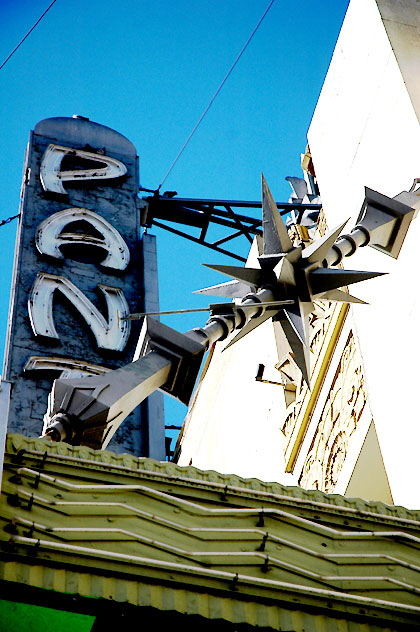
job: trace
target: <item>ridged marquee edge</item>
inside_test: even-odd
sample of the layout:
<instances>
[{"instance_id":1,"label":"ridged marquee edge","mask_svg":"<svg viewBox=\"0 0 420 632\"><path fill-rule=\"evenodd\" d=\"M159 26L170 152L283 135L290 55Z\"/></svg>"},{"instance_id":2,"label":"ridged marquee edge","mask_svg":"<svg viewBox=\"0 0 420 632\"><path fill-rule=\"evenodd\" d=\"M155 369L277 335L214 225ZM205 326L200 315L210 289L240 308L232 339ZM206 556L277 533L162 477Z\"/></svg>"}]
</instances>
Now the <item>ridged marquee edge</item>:
<instances>
[{"instance_id":1,"label":"ridged marquee edge","mask_svg":"<svg viewBox=\"0 0 420 632\"><path fill-rule=\"evenodd\" d=\"M358 498L349 498L336 494L328 494L318 490L308 490L293 486L287 486L274 482L265 482L255 478L249 479L233 474L222 474L212 470L201 470L193 466L180 466L174 463L157 461L153 459L125 454L117 454L107 450L96 450L83 446L72 446L63 442L55 443L43 438L31 438L18 434L8 434L6 440L6 453L16 455L20 452L25 453L36 452L42 455L46 453L51 457L76 460L88 467L97 465L130 473L142 472L176 478L179 482L183 480L189 484L195 481L201 485L219 485L233 489L237 492L251 492L262 493L319 506L320 511L328 511L329 506L332 510L339 507L346 510L371 517L375 514L387 518L420 523L420 510L410 510L400 506L388 505L382 502L368 501Z\"/></svg>"}]
</instances>

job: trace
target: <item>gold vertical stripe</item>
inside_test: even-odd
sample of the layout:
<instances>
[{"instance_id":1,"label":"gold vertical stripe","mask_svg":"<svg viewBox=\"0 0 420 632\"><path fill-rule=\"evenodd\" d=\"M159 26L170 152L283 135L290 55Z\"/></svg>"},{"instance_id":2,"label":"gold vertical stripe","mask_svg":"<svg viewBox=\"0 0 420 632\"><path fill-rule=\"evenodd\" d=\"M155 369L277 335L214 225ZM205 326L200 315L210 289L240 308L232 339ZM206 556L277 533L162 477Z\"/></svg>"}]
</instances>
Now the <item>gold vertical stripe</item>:
<instances>
[{"instance_id":1,"label":"gold vertical stripe","mask_svg":"<svg viewBox=\"0 0 420 632\"><path fill-rule=\"evenodd\" d=\"M311 419L312 413L316 403L327 372L328 368L349 309L348 304L343 304L340 310L334 329L332 333L319 370L314 384L311 390L311 394L303 416L301 424L287 463L286 468L286 473L292 473L305 435Z\"/></svg>"}]
</instances>

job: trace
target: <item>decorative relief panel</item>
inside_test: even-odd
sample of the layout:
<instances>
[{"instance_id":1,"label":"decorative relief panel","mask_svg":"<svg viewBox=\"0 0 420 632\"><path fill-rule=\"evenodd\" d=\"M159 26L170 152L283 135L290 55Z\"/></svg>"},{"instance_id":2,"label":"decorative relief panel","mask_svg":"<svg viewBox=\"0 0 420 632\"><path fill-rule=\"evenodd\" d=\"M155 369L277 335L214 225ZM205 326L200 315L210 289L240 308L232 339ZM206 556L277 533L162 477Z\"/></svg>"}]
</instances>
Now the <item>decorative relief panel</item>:
<instances>
[{"instance_id":1,"label":"decorative relief panel","mask_svg":"<svg viewBox=\"0 0 420 632\"><path fill-rule=\"evenodd\" d=\"M296 463L309 428L314 432L314 420L318 423L299 478L299 484L306 488L314 488L329 492L333 492L348 452L348 446L366 404L366 394L361 359L351 330L327 397L323 395L325 380L330 380L334 367L330 368L338 340L342 334L343 326L349 309L347 304L327 301L316 301L309 325L311 372L310 378L311 390L307 386L293 360L292 354L288 353L276 367L280 372L285 395L286 412L280 426L285 438L284 460L286 472L296 472ZM295 226L294 245L310 242L312 235L305 235L300 226ZM327 231L327 224L322 209L317 220L316 236L324 236ZM323 408L318 422L313 415ZM321 396L328 399L320 401Z\"/></svg>"},{"instance_id":2,"label":"decorative relief panel","mask_svg":"<svg viewBox=\"0 0 420 632\"><path fill-rule=\"evenodd\" d=\"M365 407L367 400L362 363L351 331L321 414L320 419L299 479L299 484L306 488L319 489L326 492L333 492L348 451L349 443Z\"/></svg>"},{"instance_id":3,"label":"decorative relief panel","mask_svg":"<svg viewBox=\"0 0 420 632\"><path fill-rule=\"evenodd\" d=\"M286 439L284 456L286 472L293 472L306 433L310 423L324 383L337 342L340 336L349 309L347 304L328 301L316 301L309 325L310 352L311 366L311 389L308 388L294 362L290 353L276 366L281 373L286 405L286 413L280 427ZM321 209L318 219L316 231L317 236L323 236L327 231L327 226L324 214ZM337 467L337 460L342 453L340 450L331 466L332 470Z\"/></svg>"},{"instance_id":4,"label":"decorative relief panel","mask_svg":"<svg viewBox=\"0 0 420 632\"><path fill-rule=\"evenodd\" d=\"M286 438L285 458L287 471L291 471L307 426L309 422L314 404L325 374L325 365L328 361L333 350L335 342L348 309L346 305L323 301L314 303L315 308L310 321L311 380L311 390L309 390L294 362L290 355L286 358L277 367L282 376L282 381L285 389L286 415L281 425L281 429Z\"/></svg>"}]
</instances>

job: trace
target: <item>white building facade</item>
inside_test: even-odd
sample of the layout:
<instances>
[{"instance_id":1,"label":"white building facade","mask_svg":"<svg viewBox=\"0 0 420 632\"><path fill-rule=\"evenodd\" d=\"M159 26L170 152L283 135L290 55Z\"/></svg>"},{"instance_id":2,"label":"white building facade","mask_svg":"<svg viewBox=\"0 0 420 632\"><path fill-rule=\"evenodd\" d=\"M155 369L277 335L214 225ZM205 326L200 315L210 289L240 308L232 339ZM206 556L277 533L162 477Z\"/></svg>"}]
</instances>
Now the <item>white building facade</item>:
<instances>
[{"instance_id":1,"label":"white building facade","mask_svg":"<svg viewBox=\"0 0 420 632\"><path fill-rule=\"evenodd\" d=\"M385 276L359 284L352 292L370 304L351 307L319 301L311 325L311 390L306 388L284 342L275 338L272 323L267 323L223 353L223 343L218 343L209 360L191 405L178 447L179 463L252 477L413 507L420 506L420 494L414 484L419 472L417 449L420 434L416 399L419 370L420 340L415 325L420 321L420 311L415 270L419 224L414 220L397 261L370 248L360 248L345 268L390 272ZM323 204L320 232L324 231L324 219L331 229L350 217L345 232L355 225L367 187L391 197L409 188L420 173L418 156L420 97L420 4L414 0L351 0L308 134L309 146ZM259 364L264 364L264 381L255 381Z\"/></svg>"}]
</instances>

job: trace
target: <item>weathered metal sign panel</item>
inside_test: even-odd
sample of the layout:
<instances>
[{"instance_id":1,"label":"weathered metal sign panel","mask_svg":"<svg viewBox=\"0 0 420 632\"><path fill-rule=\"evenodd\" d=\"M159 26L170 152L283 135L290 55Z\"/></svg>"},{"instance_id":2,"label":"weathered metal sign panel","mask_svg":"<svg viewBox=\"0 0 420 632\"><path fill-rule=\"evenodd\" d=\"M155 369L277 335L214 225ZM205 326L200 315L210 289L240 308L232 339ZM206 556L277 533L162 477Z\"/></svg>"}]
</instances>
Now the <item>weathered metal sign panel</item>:
<instances>
[{"instance_id":1,"label":"weathered metal sign panel","mask_svg":"<svg viewBox=\"0 0 420 632\"><path fill-rule=\"evenodd\" d=\"M77 117L48 119L38 123L31 135L27 153L22 190L21 214L16 253L5 361L4 377L12 383L12 391L8 427L10 431L37 436L42 432L42 423L52 382L56 377L95 374L121 366L132 359L137 339L137 324L119 319L130 312L144 310L146 285L152 291L157 288L156 265L144 260L151 256L149 238L144 250L139 233L139 211L136 203L138 187L138 159L134 145L122 135L104 126ZM163 429L162 407L154 401L132 415L110 448L149 456L148 433L149 421ZM150 407L154 412L155 420L149 419ZM153 456L163 457L152 449Z\"/></svg>"}]
</instances>

